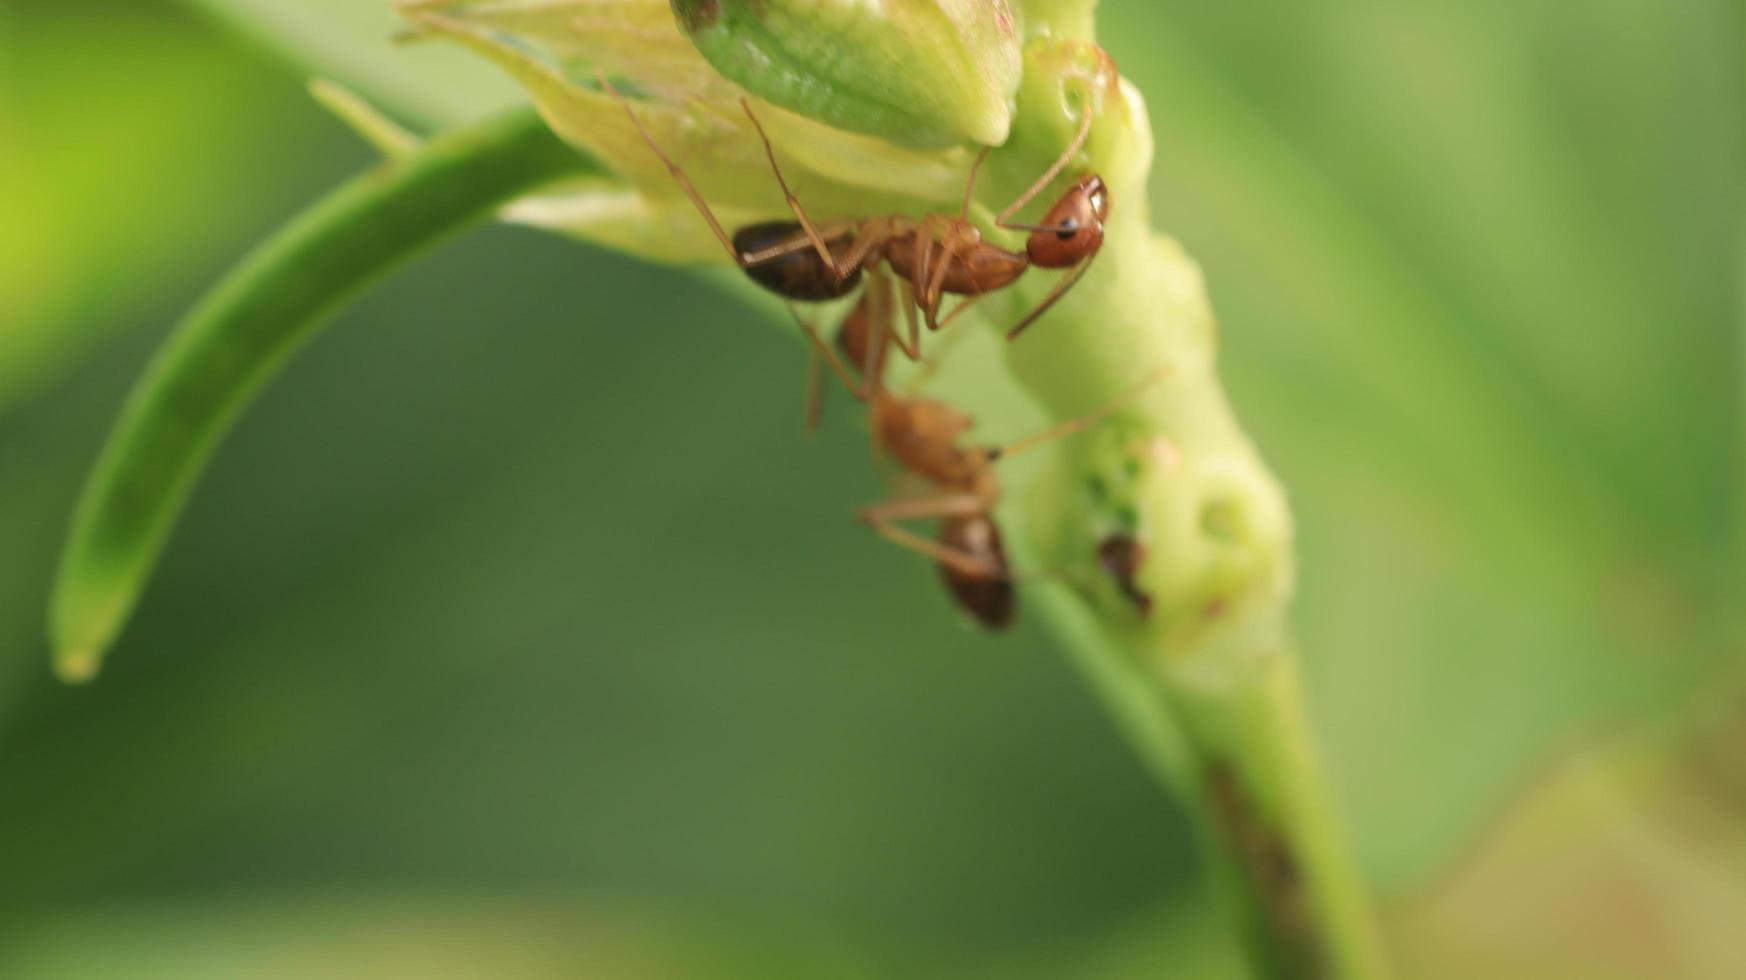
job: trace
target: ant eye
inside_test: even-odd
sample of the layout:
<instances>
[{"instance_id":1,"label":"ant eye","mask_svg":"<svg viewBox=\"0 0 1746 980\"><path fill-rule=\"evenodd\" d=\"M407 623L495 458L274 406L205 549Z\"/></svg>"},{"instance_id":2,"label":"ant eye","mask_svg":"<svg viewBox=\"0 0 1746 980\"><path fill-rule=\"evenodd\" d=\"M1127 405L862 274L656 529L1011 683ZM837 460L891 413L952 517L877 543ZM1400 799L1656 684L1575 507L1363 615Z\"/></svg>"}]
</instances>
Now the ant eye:
<instances>
[{"instance_id":1,"label":"ant eye","mask_svg":"<svg viewBox=\"0 0 1746 980\"><path fill-rule=\"evenodd\" d=\"M1072 240L1078 232L1078 224L1076 219L1070 217L1063 221L1056 231L1056 235L1059 240L1066 241Z\"/></svg>"}]
</instances>

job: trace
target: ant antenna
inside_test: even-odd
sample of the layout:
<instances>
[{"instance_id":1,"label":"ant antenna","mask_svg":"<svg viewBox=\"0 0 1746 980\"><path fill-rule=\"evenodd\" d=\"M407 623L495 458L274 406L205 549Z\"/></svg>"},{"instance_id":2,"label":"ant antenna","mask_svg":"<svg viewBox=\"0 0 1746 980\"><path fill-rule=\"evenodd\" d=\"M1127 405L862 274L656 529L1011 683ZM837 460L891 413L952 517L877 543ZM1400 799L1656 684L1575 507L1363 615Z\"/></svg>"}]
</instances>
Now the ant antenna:
<instances>
[{"instance_id":1,"label":"ant antenna","mask_svg":"<svg viewBox=\"0 0 1746 980\"><path fill-rule=\"evenodd\" d=\"M789 187L778 163L771 143L760 121L755 114L748 99L742 95L740 101L741 107L757 131L774 174L789 207L827 268L840 279L845 275L838 267L832 253Z\"/></svg>"},{"instance_id":2,"label":"ant antenna","mask_svg":"<svg viewBox=\"0 0 1746 980\"><path fill-rule=\"evenodd\" d=\"M857 383L837 353L819 334L816 327L803 317L789 304L784 304L794 321L811 344L815 354L822 357L852 396L859 400L867 400L861 385Z\"/></svg>"},{"instance_id":3,"label":"ant antenna","mask_svg":"<svg viewBox=\"0 0 1746 980\"><path fill-rule=\"evenodd\" d=\"M985 450L990 460L1009 458L1055 440L1070 436L1101 422L1130 405L1150 388L1172 372L1172 366L1167 364L1154 370L1132 388L1101 408L1078 418L1072 419L1013 443Z\"/></svg>"},{"instance_id":4,"label":"ant antenna","mask_svg":"<svg viewBox=\"0 0 1746 980\"><path fill-rule=\"evenodd\" d=\"M1076 265L1070 273L1060 279L1042 301L1016 325L1007 332L1006 339L1011 342L1051 308L1086 272L1096 257L1095 253Z\"/></svg>"},{"instance_id":5,"label":"ant antenna","mask_svg":"<svg viewBox=\"0 0 1746 980\"><path fill-rule=\"evenodd\" d=\"M634 127L651 150L661 161L705 219L712 231L727 250L731 259L737 264L743 264L743 258L701 195L682 170L660 147L635 113L628 99L614 88L601 68L597 67L595 73L597 81L604 90L618 100Z\"/></svg>"},{"instance_id":6,"label":"ant antenna","mask_svg":"<svg viewBox=\"0 0 1746 980\"><path fill-rule=\"evenodd\" d=\"M1054 180L1080 150L1088 138L1093 119L1089 100L1082 98L1082 117L1077 133L1066 149L1033 185L996 217L996 224L1001 227L1010 227L1008 220L1032 200Z\"/></svg>"},{"instance_id":7,"label":"ant antenna","mask_svg":"<svg viewBox=\"0 0 1746 980\"><path fill-rule=\"evenodd\" d=\"M928 356L920 361L917 369L904 378L903 392L907 395L913 395L921 391L945 364L951 354L969 333L964 327L950 331L945 330L957 313L979 297L974 296L963 299L954 310L953 314L942 321L940 328L944 335Z\"/></svg>"},{"instance_id":8,"label":"ant antenna","mask_svg":"<svg viewBox=\"0 0 1746 980\"><path fill-rule=\"evenodd\" d=\"M974 188L979 170L990 151L991 147L984 145L977 155L970 169L962 200L959 216L959 221L967 221Z\"/></svg>"}]
</instances>

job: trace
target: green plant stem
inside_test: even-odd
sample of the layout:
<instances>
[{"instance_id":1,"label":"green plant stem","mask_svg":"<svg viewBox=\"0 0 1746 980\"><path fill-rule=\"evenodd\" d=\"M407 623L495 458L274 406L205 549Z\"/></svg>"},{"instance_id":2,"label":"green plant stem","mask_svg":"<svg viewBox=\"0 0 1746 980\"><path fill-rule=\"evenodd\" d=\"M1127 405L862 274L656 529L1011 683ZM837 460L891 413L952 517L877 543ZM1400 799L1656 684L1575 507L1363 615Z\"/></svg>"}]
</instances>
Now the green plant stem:
<instances>
[{"instance_id":1,"label":"green plant stem","mask_svg":"<svg viewBox=\"0 0 1746 980\"><path fill-rule=\"evenodd\" d=\"M1163 678L1164 696L1194 745L1199 792L1217 845L1224 852L1227 886L1233 890L1257 961L1269 976L1302 977L1378 978L1386 975L1385 958L1366 891L1335 818L1305 707L1295 654L1282 647L1265 654L1244 676L1212 682L1190 675Z\"/></svg>"},{"instance_id":2,"label":"green plant stem","mask_svg":"<svg viewBox=\"0 0 1746 980\"><path fill-rule=\"evenodd\" d=\"M1288 978L1332 977L1371 980L1389 976L1387 960L1370 908L1368 893L1340 830L1304 702L1296 656L1286 641L1261 633L1249 639L1258 648L1241 671L1206 671L1203 664L1161 657L1152 669L1104 632L1079 598L1061 586L1035 590L1029 598L1045 615L1062 648L1150 773L1195 807L1213 888L1229 905L1258 976Z\"/></svg>"},{"instance_id":3,"label":"green plant stem","mask_svg":"<svg viewBox=\"0 0 1746 980\"><path fill-rule=\"evenodd\" d=\"M333 191L244 258L182 321L131 392L79 501L52 595L49 626L57 670L65 680L88 680L121 629L152 569L190 489L214 448L245 405L342 302L372 280L426 247L489 214L502 203L563 177L599 172L596 166L555 137L533 111L521 111L441 136L401 159L384 164Z\"/></svg>"},{"instance_id":4,"label":"green plant stem","mask_svg":"<svg viewBox=\"0 0 1746 980\"><path fill-rule=\"evenodd\" d=\"M1085 614L1050 612L1066 647L1142 757L1187 799L1199 802L1215 876L1226 885L1260 976L1379 980L1388 972L1362 879L1341 837L1317 759L1286 625L1294 578L1291 522L1283 493L1243 431L1216 376L1216 328L1198 270L1175 242L1152 233L1138 175L1121 183L1123 208L1111 213L1098 261L1049 319L1007 351L1013 374L1055 420L1071 418L1122 396L1149 367L1166 366L1170 374L1129 404L1121 416L1060 445L1051 462L1025 490L1022 523L1038 567L1066 569ZM1111 534L1126 534L1147 549L1132 585L1149 598L1148 611L1140 615L1094 558ZM1021 309L1048 286L1042 279L1018 283L1011 304ZM1113 182L1122 178L1120 156L1111 153L1099 169Z\"/></svg>"}]
</instances>

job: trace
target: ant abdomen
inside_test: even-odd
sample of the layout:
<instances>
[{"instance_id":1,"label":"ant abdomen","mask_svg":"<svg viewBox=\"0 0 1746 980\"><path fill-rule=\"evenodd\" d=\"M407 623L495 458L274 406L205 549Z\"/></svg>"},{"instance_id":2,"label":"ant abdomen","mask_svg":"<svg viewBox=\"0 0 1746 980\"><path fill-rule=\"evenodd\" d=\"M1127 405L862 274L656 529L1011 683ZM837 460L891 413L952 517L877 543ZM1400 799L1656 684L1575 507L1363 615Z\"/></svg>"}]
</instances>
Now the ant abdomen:
<instances>
[{"instance_id":1,"label":"ant abdomen","mask_svg":"<svg viewBox=\"0 0 1746 980\"><path fill-rule=\"evenodd\" d=\"M759 285L788 299L804 302L820 302L846 296L859 284L862 269L855 267L840 277L830 269L816 249L808 244L746 266L746 274ZM732 237L733 247L741 256L796 242L806 233L798 222L773 221L750 225L737 230ZM841 264L853 245L853 232L847 232L825 242Z\"/></svg>"},{"instance_id":2,"label":"ant abdomen","mask_svg":"<svg viewBox=\"0 0 1746 980\"><path fill-rule=\"evenodd\" d=\"M1006 555L998 529L990 516L984 513L962 516L948 516L941 520L938 537L939 544L982 562L991 569L991 574L972 574L943 561L939 566L943 579L958 605L985 627L996 630L1006 629L1014 621L1016 609L1015 592L1009 575Z\"/></svg>"}]
</instances>

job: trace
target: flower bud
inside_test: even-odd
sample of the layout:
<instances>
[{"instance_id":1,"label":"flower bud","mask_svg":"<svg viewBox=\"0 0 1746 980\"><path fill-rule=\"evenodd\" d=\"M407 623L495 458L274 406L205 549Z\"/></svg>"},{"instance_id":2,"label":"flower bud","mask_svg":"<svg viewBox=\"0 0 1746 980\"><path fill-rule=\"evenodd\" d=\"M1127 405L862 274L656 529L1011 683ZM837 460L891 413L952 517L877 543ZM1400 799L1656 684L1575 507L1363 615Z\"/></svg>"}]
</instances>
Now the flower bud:
<instances>
[{"instance_id":1,"label":"flower bud","mask_svg":"<svg viewBox=\"0 0 1746 980\"><path fill-rule=\"evenodd\" d=\"M555 133L612 169L618 184L562 189L515 209L513 219L566 231L650 258L687 261L721 255L721 248L661 159L649 148L637 124L680 166L726 227L785 216L788 211L757 130L741 104L746 92L734 79L722 77L681 32L666 0L402 0L400 6L417 36L445 36L491 59L526 87ZM753 98L751 104L771 140L789 183L815 218L926 211L958 196L970 157L965 149L919 152Z\"/></svg>"},{"instance_id":2,"label":"flower bud","mask_svg":"<svg viewBox=\"0 0 1746 980\"><path fill-rule=\"evenodd\" d=\"M837 128L872 135L912 148L936 148L967 142L996 146L1006 140L1022 68L1019 35L1009 0L782 0L671 0L681 29L721 75L768 101Z\"/></svg>"}]
</instances>

